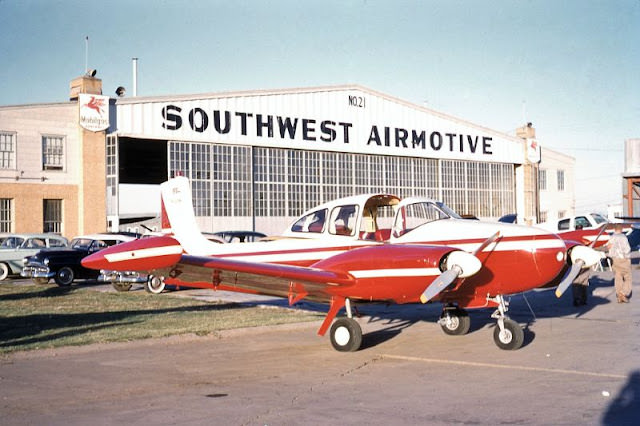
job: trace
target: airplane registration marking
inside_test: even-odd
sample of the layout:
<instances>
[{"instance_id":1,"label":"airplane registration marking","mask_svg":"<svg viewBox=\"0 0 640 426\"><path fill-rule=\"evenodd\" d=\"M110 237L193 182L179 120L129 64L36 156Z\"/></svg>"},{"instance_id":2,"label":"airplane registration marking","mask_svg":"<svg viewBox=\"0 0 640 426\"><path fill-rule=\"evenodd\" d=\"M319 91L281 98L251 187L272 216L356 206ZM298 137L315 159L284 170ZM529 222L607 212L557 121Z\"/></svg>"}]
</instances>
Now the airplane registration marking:
<instances>
[{"instance_id":1,"label":"airplane registration marking","mask_svg":"<svg viewBox=\"0 0 640 426\"><path fill-rule=\"evenodd\" d=\"M378 269L370 270L350 271L348 272L356 278L390 277L408 277L431 276L436 276L441 274L440 268L406 268L404 269Z\"/></svg>"},{"instance_id":2,"label":"airplane registration marking","mask_svg":"<svg viewBox=\"0 0 640 426\"><path fill-rule=\"evenodd\" d=\"M574 370L558 369L539 367L534 367L511 365L497 364L466 361L447 360L443 359L424 358L418 357L398 355L382 354L382 358L409 361L446 364L453 365L479 367L493 368L514 370L531 371L561 374L567 374L598 377L602 377L620 379L626 379L627 375L579 371Z\"/></svg>"},{"instance_id":3,"label":"airplane registration marking","mask_svg":"<svg viewBox=\"0 0 640 426\"><path fill-rule=\"evenodd\" d=\"M182 247L178 245L173 245L171 246L155 247L132 250L118 253L106 254L105 259L110 262L117 262L135 259L139 259L178 254L182 253Z\"/></svg>"}]
</instances>

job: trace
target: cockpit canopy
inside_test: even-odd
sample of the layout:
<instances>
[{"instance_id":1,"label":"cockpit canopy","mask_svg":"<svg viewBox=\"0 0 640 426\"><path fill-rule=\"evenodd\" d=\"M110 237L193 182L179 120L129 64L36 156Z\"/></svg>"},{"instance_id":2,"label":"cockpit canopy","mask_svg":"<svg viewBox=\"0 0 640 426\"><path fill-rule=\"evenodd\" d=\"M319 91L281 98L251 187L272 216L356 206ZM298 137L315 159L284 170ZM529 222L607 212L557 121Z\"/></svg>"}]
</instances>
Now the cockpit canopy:
<instances>
[{"instance_id":1,"label":"cockpit canopy","mask_svg":"<svg viewBox=\"0 0 640 426\"><path fill-rule=\"evenodd\" d=\"M413 197L402 200L396 196L383 194L347 197L320 206L307 212L294 222L284 235L311 238L316 238L321 235L354 237L363 240L387 241L392 236L399 237L424 224L437 220L461 217L443 203L424 198Z\"/></svg>"}]
</instances>

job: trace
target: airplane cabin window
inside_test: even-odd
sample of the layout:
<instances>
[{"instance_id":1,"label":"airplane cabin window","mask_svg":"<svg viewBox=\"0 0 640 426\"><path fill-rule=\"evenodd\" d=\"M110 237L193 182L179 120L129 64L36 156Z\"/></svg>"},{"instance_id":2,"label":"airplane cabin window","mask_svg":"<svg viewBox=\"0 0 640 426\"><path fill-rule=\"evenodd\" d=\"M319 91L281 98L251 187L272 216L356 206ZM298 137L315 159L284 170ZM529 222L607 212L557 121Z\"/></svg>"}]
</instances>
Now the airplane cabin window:
<instances>
[{"instance_id":1,"label":"airplane cabin window","mask_svg":"<svg viewBox=\"0 0 640 426\"><path fill-rule=\"evenodd\" d=\"M331 213L329 233L336 235L345 235L349 236L354 235L356 230L355 228L357 220L358 206L356 205L346 205L342 206L339 206L333 209Z\"/></svg>"},{"instance_id":2,"label":"airplane cabin window","mask_svg":"<svg viewBox=\"0 0 640 426\"><path fill-rule=\"evenodd\" d=\"M322 233L324 229L325 225L326 217L326 209L322 209L309 214L304 216L294 223L291 229L294 232Z\"/></svg>"},{"instance_id":3,"label":"airplane cabin window","mask_svg":"<svg viewBox=\"0 0 640 426\"><path fill-rule=\"evenodd\" d=\"M579 226L583 228L589 227L590 226L590 222L589 221L586 217L582 216L580 216L575 218L575 226L577 230Z\"/></svg>"}]
</instances>

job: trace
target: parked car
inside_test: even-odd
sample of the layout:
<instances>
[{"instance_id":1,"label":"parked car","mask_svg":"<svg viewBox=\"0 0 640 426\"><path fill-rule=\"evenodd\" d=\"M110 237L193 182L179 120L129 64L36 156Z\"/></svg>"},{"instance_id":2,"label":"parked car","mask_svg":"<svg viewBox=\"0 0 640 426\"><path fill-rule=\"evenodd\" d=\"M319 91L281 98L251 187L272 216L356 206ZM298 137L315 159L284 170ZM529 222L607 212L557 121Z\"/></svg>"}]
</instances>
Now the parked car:
<instances>
[{"instance_id":1,"label":"parked car","mask_svg":"<svg viewBox=\"0 0 640 426\"><path fill-rule=\"evenodd\" d=\"M498 219L498 222L507 223L516 223L517 221L517 214L513 213L509 214L507 214L503 216Z\"/></svg>"},{"instance_id":2,"label":"parked car","mask_svg":"<svg viewBox=\"0 0 640 426\"><path fill-rule=\"evenodd\" d=\"M49 233L41 234L11 234L2 236L3 240L0 244L0 282L11 275L16 275L20 274L23 268L23 259L28 256L34 255L43 248L64 247L68 246L68 240L61 236Z\"/></svg>"},{"instance_id":3,"label":"parked car","mask_svg":"<svg viewBox=\"0 0 640 426\"><path fill-rule=\"evenodd\" d=\"M68 248L49 249L41 250L34 255L24 259L24 266L21 276L33 279L34 282L42 284L47 283L52 277L58 286L70 286L75 279L95 279L100 275L98 271L85 268L81 265L81 260L90 254L113 245L136 239L135 234L106 234L95 234L77 237L72 240Z\"/></svg>"}]
</instances>

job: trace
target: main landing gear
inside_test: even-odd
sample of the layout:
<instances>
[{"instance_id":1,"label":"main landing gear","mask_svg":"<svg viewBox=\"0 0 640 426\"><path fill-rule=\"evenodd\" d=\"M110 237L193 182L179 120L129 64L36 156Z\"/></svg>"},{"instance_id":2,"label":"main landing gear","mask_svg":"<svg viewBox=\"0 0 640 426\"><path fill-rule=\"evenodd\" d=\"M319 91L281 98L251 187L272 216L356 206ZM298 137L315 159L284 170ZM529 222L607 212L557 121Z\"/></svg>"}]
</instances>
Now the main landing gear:
<instances>
[{"instance_id":1,"label":"main landing gear","mask_svg":"<svg viewBox=\"0 0 640 426\"><path fill-rule=\"evenodd\" d=\"M463 309L453 305L445 306L438 322L445 333L449 335L464 335L469 331L470 325L470 319L467 312Z\"/></svg>"},{"instance_id":2,"label":"main landing gear","mask_svg":"<svg viewBox=\"0 0 640 426\"><path fill-rule=\"evenodd\" d=\"M335 320L330 330L330 338L332 346L338 351L345 352L351 352L356 351L360 348L362 341L362 330L358 322L352 318L351 308L349 299L345 299L345 306L347 317Z\"/></svg>"},{"instance_id":3,"label":"main landing gear","mask_svg":"<svg viewBox=\"0 0 640 426\"><path fill-rule=\"evenodd\" d=\"M508 318L505 314L508 309L508 304L501 295L488 299L498 304L498 307L491 317L497 319L497 325L494 331L493 336L495 344L501 349L506 350L514 350L518 349L523 345L524 339L524 332L518 323Z\"/></svg>"},{"instance_id":4,"label":"main landing gear","mask_svg":"<svg viewBox=\"0 0 640 426\"><path fill-rule=\"evenodd\" d=\"M499 295L492 298L488 298L489 301L496 303L498 307L491 317L497 320L497 324L493 334L494 342L500 349L507 350L514 350L518 349L523 345L524 339L524 332L517 322L512 320L505 315L508 309L508 302L504 300L503 296ZM464 335L469 331L470 325L470 320L467 311L454 305L446 305L438 322L445 333L449 335Z\"/></svg>"}]
</instances>

